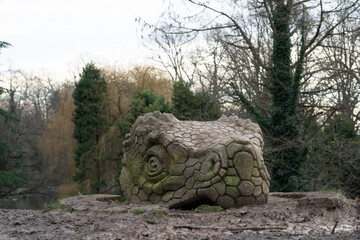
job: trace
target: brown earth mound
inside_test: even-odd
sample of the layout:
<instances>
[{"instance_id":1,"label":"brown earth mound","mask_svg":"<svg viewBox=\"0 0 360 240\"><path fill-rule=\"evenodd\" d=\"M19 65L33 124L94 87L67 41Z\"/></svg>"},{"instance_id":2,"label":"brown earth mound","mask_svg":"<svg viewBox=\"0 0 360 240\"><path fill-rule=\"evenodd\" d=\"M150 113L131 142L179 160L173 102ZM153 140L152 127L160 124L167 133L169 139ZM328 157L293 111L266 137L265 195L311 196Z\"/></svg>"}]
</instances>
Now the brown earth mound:
<instances>
[{"instance_id":1,"label":"brown earth mound","mask_svg":"<svg viewBox=\"0 0 360 240\"><path fill-rule=\"evenodd\" d=\"M268 204L259 206L248 206L237 209L232 209L216 212L198 212L190 210L172 209L159 205L144 205L130 204L126 205L118 203L118 197L111 195L97 195L72 197L62 200L59 208L48 211L24 210L6 210L0 209L0 239L251 239L360 239L360 215L356 201L345 198L338 194L330 192L314 192L310 193L271 193Z\"/></svg>"}]
</instances>

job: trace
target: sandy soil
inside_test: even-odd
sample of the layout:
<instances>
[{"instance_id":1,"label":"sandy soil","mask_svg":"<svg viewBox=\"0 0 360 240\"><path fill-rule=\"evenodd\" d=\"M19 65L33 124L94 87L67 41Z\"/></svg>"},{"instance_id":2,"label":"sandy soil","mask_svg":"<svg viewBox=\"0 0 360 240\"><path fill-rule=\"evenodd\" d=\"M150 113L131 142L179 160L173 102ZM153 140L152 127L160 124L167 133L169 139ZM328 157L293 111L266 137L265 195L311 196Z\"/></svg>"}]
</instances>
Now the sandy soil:
<instances>
[{"instance_id":1,"label":"sandy soil","mask_svg":"<svg viewBox=\"0 0 360 240\"><path fill-rule=\"evenodd\" d=\"M116 197L109 195L78 196L62 200L63 207L48 211L24 210L10 210L0 209L0 239L118 239L266 239L360 239L360 213L356 201L345 198L338 194L325 192L316 192L312 193L271 193L268 204L261 206L248 206L237 209L230 209L218 212L196 212L189 210L178 210L159 205L123 205L118 203ZM143 212L137 215L133 212Z\"/></svg>"}]
</instances>

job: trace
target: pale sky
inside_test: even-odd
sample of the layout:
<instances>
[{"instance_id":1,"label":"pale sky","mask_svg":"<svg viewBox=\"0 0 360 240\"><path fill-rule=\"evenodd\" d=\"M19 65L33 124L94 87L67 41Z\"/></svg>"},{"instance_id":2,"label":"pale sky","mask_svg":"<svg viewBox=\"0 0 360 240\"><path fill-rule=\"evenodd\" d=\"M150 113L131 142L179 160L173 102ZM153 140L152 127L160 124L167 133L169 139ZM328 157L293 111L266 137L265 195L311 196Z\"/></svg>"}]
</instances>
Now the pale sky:
<instances>
[{"instance_id":1,"label":"pale sky","mask_svg":"<svg viewBox=\"0 0 360 240\"><path fill-rule=\"evenodd\" d=\"M50 73L58 78L69 78L69 69L84 62L92 60L112 65L119 64L125 66L148 63L149 52L142 46L140 38L140 26L135 22L135 18L140 17L150 23L155 23L159 17L164 7L163 0L0 0L0 41L9 42L13 46L7 49L2 49L0 56L0 72L9 68L35 73L40 72Z\"/></svg>"}]
</instances>

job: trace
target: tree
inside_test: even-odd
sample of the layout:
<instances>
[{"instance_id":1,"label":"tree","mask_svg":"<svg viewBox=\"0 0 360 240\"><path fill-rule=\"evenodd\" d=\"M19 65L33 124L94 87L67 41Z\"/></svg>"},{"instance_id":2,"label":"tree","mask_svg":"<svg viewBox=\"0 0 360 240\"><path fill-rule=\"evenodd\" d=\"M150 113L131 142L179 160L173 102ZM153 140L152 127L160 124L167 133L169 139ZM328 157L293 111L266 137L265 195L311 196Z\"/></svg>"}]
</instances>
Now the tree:
<instances>
[{"instance_id":1,"label":"tree","mask_svg":"<svg viewBox=\"0 0 360 240\"><path fill-rule=\"evenodd\" d=\"M3 41L0 41L0 51L2 48L6 48L8 47L12 45L8 43ZM0 116L7 118L8 118L9 114L8 112L0 108ZM4 93L4 88L0 87L0 95Z\"/></svg>"},{"instance_id":2,"label":"tree","mask_svg":"<svg viewBox=\"0 0 360 240\"><path fill-rule=\"evenodd\" d=\"M5 142L3 138L1 138L0 141L0 171L4 171L7 170L8 160L9 151L9 147L7 143ZM9 113L6 111L2 109L0 109L0 116L6 119L8 118ZM4 91L4 89L0 87L0 96ZM5 174L1 172L0 172L0 174ZM3 184L5 184L5 179L4 182ZM1 183L0 185L2 185Z\"/></svg>"},{"instance_id":3,"label":"tree","mask_svg":"<svg viewBox=\"0 0 360 240\"><path fill-rule=\"evenodd\" d=\"M183 120L193 120L204 121L215 120L220 117L220 105L213 99L209 93L205 91L201 91L194 93L190 90L189 84L182 80L178 80L180 81L175 82L173 88L172 107L171 111L178 119Z\"/></svg>"},{"instance_id":4,"label":"tree","mask_svg":"<svg viewBox=\"0 0 360 240\"><path fill-rule=\"evenodd\" d=\"M169 14L174 21L165 22L157 28L159 34L188 36L189 41L205 33L213 34L215 40L221 43L228 54L229 66L233 68L228 70L228 92L236 104L240 105L253 115L266 134L267 149L271 151L266 160L271 164L272 172L272 189L279 191L299 190L302 186L299 182L299 171L306 155L306 145L301 142L302 123L299 118L299 103L305 94L301 90L305 84L311 85L309 80L310 72L304 70L308 62L322 45L325 40L339 33L339 25L351 17L359 8L358 0L348 1L333 1L325 5L323 1L267 0L241 1L220 1L214 2L187 0L193 7L187 17L181 18L177 13ZM265 108L258 103L263 101L257 101L258 96L263 96L262 92L266 92L265 97L269 96L270 104L264 104ZM255 77L249 77L247 83L242 80L246 75ZM243 5L247 7L246 11L242 11ZM337 13L342 13L341 17L337 18Z\"/></svg>"},{"instance_id":5,"label":"tree","mask_svg":"<svg viewBox=\"0 0 360 240\"><path fill-rule=\"evenodd\" d=\"M155 111L166 112L170 112L170 107L165 101L164 97L160 96L160 97L156 96L151 89L135 88L132 96L130 104L129 109L125 118L121 122L120 120L118 124L121 135L124 139L125 135L131 130L131 127L135 122L138 117L143 115L146 113Z\"/></svg>"},{"instance_id":6,"label":"tree","mask_svg":"<svg viewBox=\"0 0 360 240\"><path fill-rule=\"evenodd\" d=\"M105 80L101 75L100 71L93 63L89 63L84 67L82 72L80 75L80 80L75 84L75 88L73 94L75 109L73 114L74 130L73 136L77 141L78 145L75 151L75 164L79 171L78 171L74 177L74 181L84 181L86 177L92 177L96 179L92 184L94 192L99 192L101 186L105 184L101 179L100 173L101 163L100 157L94 157L91 153L99 142L100 137L108 129L108 114L105 99L107 91L107 84ZM86 176L86 172L89 172L90 169L95 169L95 176Z\"/></svg>"},{"instance_id":7,"label":"tree","mask_svg":"<svg viewBox=\"0 0 360 240\"><path fill-rule=\"evenodd\" d=\"M305 181L310 191L323 190L341 191L349 197L353 198L360 192L360 185L358 184L360 180L360 136L357 136L353 119L344 114L336 114L331 116L319 133L317 137L312 140L311 147L308 154L310 155L301 171L304 175L309 177Z\"/></svg>"},{"instance_id":8,"label":"tree","mask_svg":"<svg viewBox=\"0 0 360 240\"><path fill-rule=\"evenodd\" d=\"M182 80L178 80L180 81L175 82L173 87L172 106L172 111L173 113L178 119L183 120L189 120L193 117L192 114L192 110L195 103L194 95L191 91L189 85L189 84Z\"/></svg>"},{"instance_id":9,"label":"tree","mask_svg":"<svg viewBox=\"0 0 360 240\"><path fill-rule=\"evenodd\" d=\"M0 197L5 196L10 192L20 186L28 184L28 179L25 175L9 171L8 166L10 151L10 147L6 141L6 139L0 138ZM12 114L12 113L1 108L0 109L0 113L1 121L5 120L4 121L5 124L9 121L15 121L16 119ZM0 41L0 49L8 47L12 45L6 42ZM0 87L0 95L4 93L4 88ZM4 189L5 187L5 191L3 191Z\"/></svg>"},{"instance_id":10,"label":"tree","mask_svg":"<svg viewBox=\"0 0 360 240\"><path fill-rule=\"evenodd\" d=\"M304 150L298 147L300 138L299 133L299 121L297 113L297 109L299 100L300 82L303 71L303 67L305 54L305 26L301 25L302 30L301 35L302 40L299 52L299 56L293 73L291 57L291 39L290 26L292 6L290 2L277 1L275 4L275 10L272 18L274 26L273 41L272 64L270 72L270 78L271 106L269 110L270 115L268 120L268 124L263 124L267 121L255 111L258 120L270 134L272 148L281 147L280 151L274 151L270 160L273 165L272 170L273 188L283 191L300 190L301 188L293 177L298 176L298 171L300 168L304 158L303 152Z\"/></svg>"},{"instance_id":11,"label":"tree","mask_svg":"<svg viewBox=\"0 0 360 240\"><path fill-rule=\"evenodd\" d=\"M19 70L9 69L1 73L1 77L3 78L5 91L0 100L1 107L7 111L15 120L10 120L10 118L0 118L0 137L9 147L6 159L8 171L28 176L27 183L32 183L23 188L15 192L8 193L11 194L21 194L24 192L38 192L45 183L48 187L52 183L44 181L45 175L43 171L45 167L39 153L39 138L43 133L46 121L53 113L57 105L58 85L53 82L50 78L46 78L44 74L40 75L27 74Z\"/></svg>"},{"instance_id":12,"label":"tree","mask_svg":"<svg viewBox=\"0 0 360 240\"><path fill-rule=\"evenodd\" d=\"M3 133L0 139L0 171L4 171L8 170L8 166L10 155L10 149L9 140ZM12 110L10 107L9 111L0 108L0 117L2 117L0 121L6 128L12 127L9 125L11 121L17 121L17 120L14 116L14 112L10 111ZM0 172L0 175L3 175L2 177L5 178L1 181L0 185L5 185L7 182L10 183L11 174L4 175L6 173L4 172ZM4 93L4 88L0 88L0 95ZM10 96L12 92L10 90ZM10 184L13 185L15 184Z\"/></svg>"},{"instance_id":13,"label":"tree","mask_svg":"<svg viewBox=\"0 0 360 240\"><path fill-rule=\"evenodd\" d=\"M72 95L74 88L73 84L63 84L57 95L59 99L57 102L55 112L46 122L45 127L38 139L38 146L42 162L42 170L41 172L44 177L46 184L57 187L56 191L59 197L68 196L72 194L76 194L78 190L77 182L74 182L72 178L75 174L77 169L75 168L74 159L74 154L76 146L76 141L73 137L74 124L72 120L74 109L75 108Z\"/></svg>"},{"instance_id":14,"label":"tree","mask_svg":"<svg viewBox=\"0 0 360 240\"><path fill-rule=\"evenodd\" d=\"M1 138L0 141L0 171L2 170L3 171L7 170L8 158L9 151L9 147L4 140L4 139ZM0 116L6 119L6 120L9 118L10 114L9 112L0 108ZM12 45L6 42L0 41L0 51L1 49L1 48L5 48ZM4 93L4 88L0 87L0 95ZM9 181L4 180L0 185L6 184ZM4 172L0 172L0 175L1 174L5 174Z\"/></svg>"},{"instance_id":15,"label":"tree","mask_svg":"<svg viewBox=\"0 0 360 240\"><path fill-rule=\"evenodd\" d=\"M322 70L318 77L320 80L317 84L318 89L323 94L320 96L315 96L317 101L321 102L322 107L318 107L318 111L325 111L327 110L336 114L340 114L345 115L344 118L354 119L360 129L360 111L359 107L360 101L360 79L359 75L360 67L360 37L358 25L360 24L360 10L354 17L339 25L339 34L325 40L322 46L322 54L316 55L316 64L313 66L318 70ZM338 18L342 18L343 13L339 12Z\"/></svg>"},{"instance_id":16,"label":"tree","mask_svg":"<svg viewBox=\"0 0 360 240\"><path fill-rule=\"evenodd\" d=\"M100 137L98 144L90 151L82 155L82 166L85 166L85 176L80 182L75 182L72 177L81 167L75 167L74 160L74 154L76 146L76 139L72 138L74 125L72 121L72 114L75 108L72 95L74 88L73 83L62 85L57 94L58 98L54 115L50 110L50 117L46 119L46 111L43 111L46 120L45 129L40 136L38 144L43 162L41 175L45 177L45 182L57 187L57 193L61 197L77 194L79 190L85 192L97 192L100 188L101 193L112 193L121 194L119 182L119 177L115 175L121 170L122 146L121 144L123 140L117 124L112 124L123 120L126 117L135 87L151 88L157 96L164 95L166 100L170 100L172 91L171 86L171 82L163 72L153 67L149 67L137 66L131 69L124 70L117 66L106 66L101 69L101 76L105 78L107 85L107 90L105 102L109 112L109 127ZM100 181L96 181L97 174L95 164L97 160L100 160ZM49 104L38 104L42 109ZM39 101L32 97L30 103ZM28 91L32 94L37 94L37 91ZM128 123L127 128L131 127L132 123ZM41 95L41 99L47 98ZM91 178L95 181L90 182ZM126 130L123 135L127 134ZM102 183L106 183L105 187Z\"/></svg>"}]
</instances>

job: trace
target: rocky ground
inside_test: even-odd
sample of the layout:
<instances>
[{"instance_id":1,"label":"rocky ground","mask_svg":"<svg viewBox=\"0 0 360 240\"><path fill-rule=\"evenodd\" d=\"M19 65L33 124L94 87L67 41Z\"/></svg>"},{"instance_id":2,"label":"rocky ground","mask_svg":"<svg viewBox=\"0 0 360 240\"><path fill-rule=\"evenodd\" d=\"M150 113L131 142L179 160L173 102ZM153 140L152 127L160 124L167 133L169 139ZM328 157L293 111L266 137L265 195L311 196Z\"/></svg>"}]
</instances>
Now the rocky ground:
<instances>
[{"instance_id":1,"label":"rocky ground","mask_svg":"<svg viewBox=\"0 0 360 240\"><path fill-rule=\"evenodd\" d=\"M190 210L169 209L160 205L148 205L120 204L117 197L106 195L78 196L65 199L53 209L47 211L31 210L10 210L0 209L0 239L154 239L295 239L360 239L360 216L359 207L355 200L347 199L335 193L327 192L316 192L312 193L271 193L268 204L260 206L248 206L237 209L232 209L216 212L197 212Z\"/></svg>"}]
</instances>

